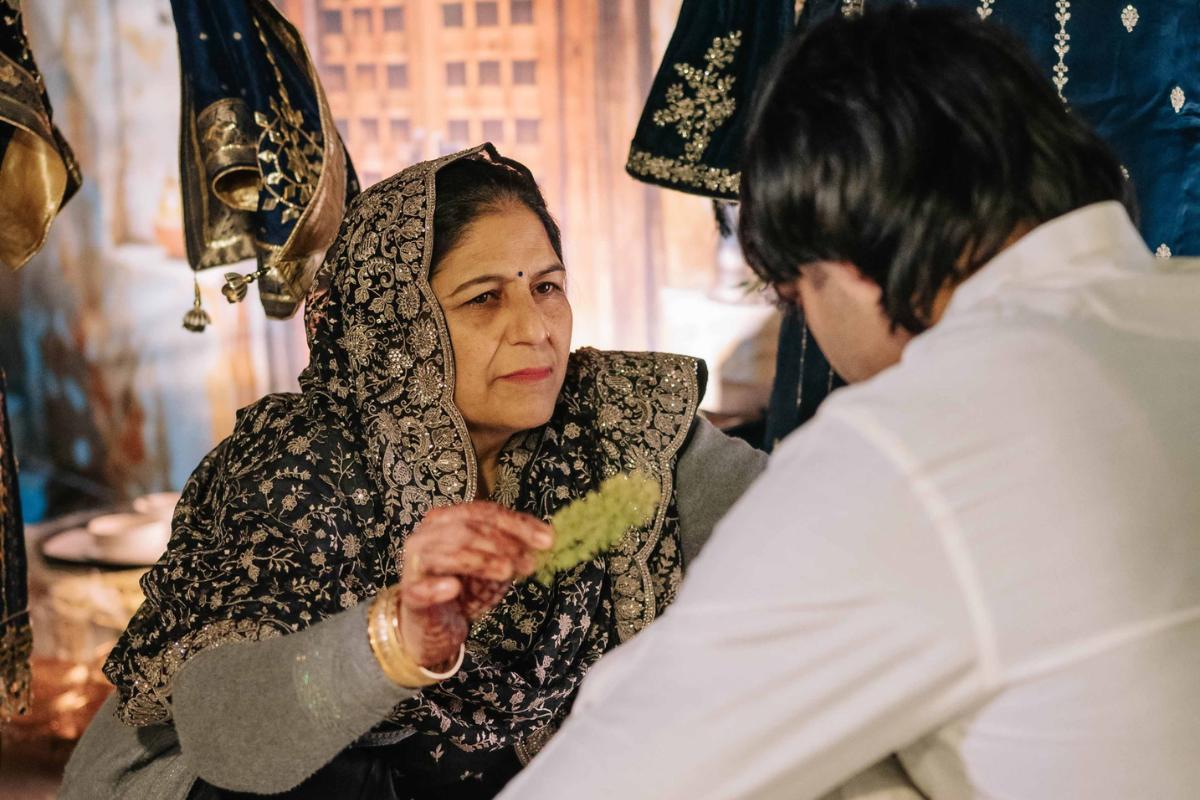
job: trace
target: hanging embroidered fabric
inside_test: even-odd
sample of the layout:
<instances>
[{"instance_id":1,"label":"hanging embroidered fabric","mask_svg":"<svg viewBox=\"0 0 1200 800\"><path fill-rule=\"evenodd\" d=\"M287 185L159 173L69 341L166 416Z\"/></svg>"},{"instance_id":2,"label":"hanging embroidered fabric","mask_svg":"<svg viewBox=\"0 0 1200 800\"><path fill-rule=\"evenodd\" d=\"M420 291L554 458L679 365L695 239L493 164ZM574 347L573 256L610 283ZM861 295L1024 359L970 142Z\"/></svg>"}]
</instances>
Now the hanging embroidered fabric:
<instances>
[{"instance_id":1,"label":"hanging embroidered fabric","mask_svg":"<svg viewBox=\"0 0 1200 800\"><path fill-rule=\"evenodd\" d=\"M654 81L632 143L626 170L636 179L722 201L737 201L740 182L739 159L757 79L795 28L807 19L803 0L761 2L722 0L684 0L674 32ZM770 450L776 441L810 416L832 388L842 385L808 332L799 310L784 313L775 382L768 411L764 446Z\"/></svg>"},{"instance_id":2,"label":"hanging embroidered fabric","mask_svg":"<svg viewBox=\"0 0 1200 800\"><path fill-rule=\"evenodd\" d=\"M1149 248L1163 257L1174 255L1200 256L1200 137L1196 133L1200 118L1200 21L1194 0L1088 0L914 0L921 7L951 7L974 13L987 22L1008 27L1026 46L1070 110L1085 119L1115 150L1135 191L1139 209L1139 228ZM805 16L809 25L845 10L846 0L808 0ZM865 10L886 4L887 0L867 0Z\"/></svg>"},{"instance_id":3,"label":"hanging embroidered fabric","mask_svg":"<svg viewBox=\"0 0 1200 800\"><path fill-rule=\"evenodd\" d=\"M6 389L4 372L0 369L0 682L0 723L26 712L29 701L30 674L29 659L33 648L27 605L26 565L21 511L17 485L16 462L13 452L5 402Z\"/></svg>"},{"instance_id":4,"label":"hanging embroidered fabric","mask_svg":"<svg viewBox=\"0 0 1200 800\"><path fill-rule=\"evenodd\" d=\"M30 51L18 0L0 0L0 220L0 260L14 270L25 264L43 245L54 217L81 185L81 173L72 151L52 121L52 111L43 80Z\"/></svg>"},{"instance_id":5,"label":"hanging embroidered fabric","mask_svg":"<svg viewBox=\"0 0 1200 800\"><path fill-rule=\"evenodd\" d=\"M676 26L650 92L630 148L626 169L636 179L677 190L725 200L737 200L740 176L739 157L749 114L749 103L758 77L793 28L797 4L791 0L684 0Z\"/></svg>"},{"instance_id":6,"label":"hanging embroidered fabric","mask_svg":"<svg viewBox=\"0 0 1200 800\"><path fill-rule=\"evenodd\" d=\"M230 303L245 299L250 282L258 281L260 300L268 317L283 319L292 316L303 300L326 249L335 236L347 204L360 191L353 167L332 119L316 70L297 30L266 0L214 0L205 3L171 0L179 43L182 84L181 175L187 255L194 272L256 257L259 268L251 274L227 273L223 292ZM201 307L198 284L193 307L183 319L188 330L202 331L210 319Z\"/></svg>"},{"instance_id":7,"label":"hanging embroidered fabric","mask_svg":"<svg viewBox=\"0 0 1200 800\"><path fill-rule=\"evenodd\" d=\"M0 260L14 270L24 265L43 245L54 217L81 185L81 172L69 146L52 121L52 111L44 83L30 50L18 0L0 0L0 221ZM26 558L15 458L5 402L7 388L4 373L0 369L0 723L25 713L29 704L31 637L27 605Z\"/></svg>"}]
</instances>

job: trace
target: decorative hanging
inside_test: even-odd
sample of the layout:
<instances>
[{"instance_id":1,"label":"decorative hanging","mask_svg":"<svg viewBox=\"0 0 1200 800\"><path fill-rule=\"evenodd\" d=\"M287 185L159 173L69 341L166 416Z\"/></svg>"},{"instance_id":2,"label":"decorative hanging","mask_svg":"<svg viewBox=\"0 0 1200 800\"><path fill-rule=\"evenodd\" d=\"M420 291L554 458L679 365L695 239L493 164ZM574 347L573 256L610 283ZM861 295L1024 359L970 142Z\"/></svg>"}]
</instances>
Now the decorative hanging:
<instances>
[{"instance_id":1,"label":"decorative hanging","mask_svg":"<svg viewBox=\"0 0 1200 800\"><path fill-rule=\"evenodd\" d=\"M30 658L32 650L32 635L29 622L23 525L17 481L17 466L5 406L5 375L0 369L0 723L26 712L30 697Z\"/></svg>"},{"instance_id":2,"label":"decorative hanging","mask_svg":"<svg viewBox=\"0 0 1200 800\"><path fill-rule=\"evenodd\" d=\"M684 0L677 25L655 78L631 146L626 169L636 179L690 193L736 201L740 183L739 155L751 98L758 76L794 27L797 14L805 8L793 0Z\"/></svg>"},{"instance_id":3,"label":"decorative hanging","mask_svg":"<svg viewBox=\"0 0 1200 800\"><path fill-rule=\"evenodd\" d=\"M0 221L0 260L15 270L24 265L43 245L54 217L79 188L82 179L79 167L69 146L52 121L52 110L43 80L31 53L18 0L0 0Z\"/></svg>"},{"instance_id":4,"label":"decorative hanging","mask_svg":"<svg viewBox=\"0 0 1200 800\"><path fill-rule=\"evenodd\" d=\"M326 249L335 236L347 203L360 191L352 165L334 125L316 70L297 30L266 0L218 0L202 3L172 0L180 51L183 100L181 170L187 256L194 271L256 258L259 266L251 273L228 272L222 292L231 303L244 300L250 283L258 283L260 300L268 316L281 320L292 316L303 300ZM202 331L210 321L197 300L183 321L188 330Z\"/></svg>"}]
</instances>

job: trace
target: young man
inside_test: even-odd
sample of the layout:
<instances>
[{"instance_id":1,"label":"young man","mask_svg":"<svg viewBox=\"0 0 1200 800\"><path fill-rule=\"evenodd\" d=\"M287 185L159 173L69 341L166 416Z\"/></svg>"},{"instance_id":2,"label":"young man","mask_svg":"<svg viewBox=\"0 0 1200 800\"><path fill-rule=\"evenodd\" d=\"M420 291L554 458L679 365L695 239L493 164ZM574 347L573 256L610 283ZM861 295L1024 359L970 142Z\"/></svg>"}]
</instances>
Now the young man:
<instances>
[{"instance_id":1,"label":"young man","mask_svg":"<svg viewBox=\"0 0 1200 800\"><path fill-rule=\"evenodd\" d=\"M1017 42L971 15L901 6L823 24L787 47L760 94L743 172L742 244L761 275L798 303L835 368L855 384L832 395L812 422L784 441L766 472L722 522L666 615L594 668L564 728L502 795L507 798L811 798L896 751L912 782L929 798L1191 798L1200 790L1200 692L1200 274L1193 262L1157 260L1141 241L1123 204L1128 185L1107 146L1068 112Z\"/></svg>"}]
</instances>

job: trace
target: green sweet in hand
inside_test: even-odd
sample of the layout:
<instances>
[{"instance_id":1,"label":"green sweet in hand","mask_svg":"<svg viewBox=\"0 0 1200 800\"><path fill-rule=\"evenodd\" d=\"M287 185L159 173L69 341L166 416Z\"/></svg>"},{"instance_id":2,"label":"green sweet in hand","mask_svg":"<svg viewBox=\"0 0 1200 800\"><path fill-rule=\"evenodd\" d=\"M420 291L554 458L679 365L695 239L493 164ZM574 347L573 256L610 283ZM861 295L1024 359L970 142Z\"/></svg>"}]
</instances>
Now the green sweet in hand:
<instances>
[{"instance_id":1,"label":"green sweet in hand","mask_svg":"<svg viewBox=\"0 0 1200 800\"><path fill-rule=\"evenodd\" d=\"M555 545L542 555L533 577L548 587L557 573L593 559L603 552L617 545L630 529L646 525L655 517L661 488L655 479L639 472L614 476L604 480L600 487L557 512L549 522L555 530Z\"/></svg>"}]
</instances>

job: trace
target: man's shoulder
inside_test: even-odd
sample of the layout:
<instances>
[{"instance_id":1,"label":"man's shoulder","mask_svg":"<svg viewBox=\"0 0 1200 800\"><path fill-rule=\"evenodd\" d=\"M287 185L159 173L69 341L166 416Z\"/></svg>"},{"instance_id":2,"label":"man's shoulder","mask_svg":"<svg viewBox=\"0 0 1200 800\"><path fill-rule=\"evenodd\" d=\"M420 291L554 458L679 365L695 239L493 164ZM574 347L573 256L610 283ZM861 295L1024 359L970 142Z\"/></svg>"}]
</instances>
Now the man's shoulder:
<instances>
[{"instance_id":1,"label":"man's shoulder","mask_svg":"<svg viewBox=\"0 0 1200 800\"><path fill-rule=\"evenodd\" d=\"M1078 411L1098 402L1094 396L1111 393L1113 377L1097 366L1093 356L1081 350L1077 340L1051 321L1030 317L1019 320L963 319L917 337L907 349L901 362L867 381L840 389L832 394L817 415L817 420L848 425L877 445L907 455L916 465L966 451L981 452L1036 432L1050 435L1067 420L1078 419Z\"/></svg>"}]
</instances>

